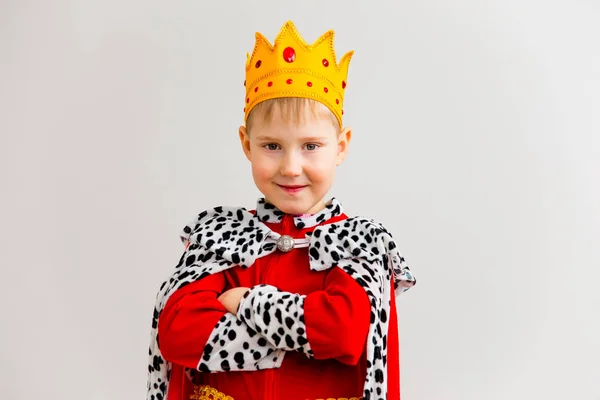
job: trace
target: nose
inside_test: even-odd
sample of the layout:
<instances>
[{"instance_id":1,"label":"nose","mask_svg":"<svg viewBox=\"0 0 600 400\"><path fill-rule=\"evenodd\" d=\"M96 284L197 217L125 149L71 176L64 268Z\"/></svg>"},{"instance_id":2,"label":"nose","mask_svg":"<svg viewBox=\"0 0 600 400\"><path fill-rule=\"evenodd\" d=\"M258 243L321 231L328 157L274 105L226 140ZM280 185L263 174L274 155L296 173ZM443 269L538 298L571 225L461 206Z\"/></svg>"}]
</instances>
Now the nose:
<instances>
[{"instance_id":1,"label":"nose","mask_svg":"<svg viewBox=\"0 0 600 400\"><path fill-rule=\"evenodd\" d=\"M289 176L291 177L296 176L300 176L302 173L302 163L300 157L293 152L287 152L284 156L281 161L280 168L280 174L283 176Z\"/></svg>"}]
</instances>

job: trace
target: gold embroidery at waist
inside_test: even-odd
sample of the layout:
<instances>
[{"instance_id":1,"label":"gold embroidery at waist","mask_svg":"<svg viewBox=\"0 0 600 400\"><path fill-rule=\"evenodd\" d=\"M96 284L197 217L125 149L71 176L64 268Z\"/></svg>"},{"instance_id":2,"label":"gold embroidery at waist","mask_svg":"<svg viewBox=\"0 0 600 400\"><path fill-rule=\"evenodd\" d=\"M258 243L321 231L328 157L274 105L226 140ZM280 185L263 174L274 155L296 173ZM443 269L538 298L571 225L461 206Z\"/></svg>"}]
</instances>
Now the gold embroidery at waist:
<instances>
[{"instance_id":1,"label":"gold embroidery at waist","mask_svg":"<svg viewBox=\"0 0 600 400\"><path fill-rule=\"evenodd\" d=\"M194 392L190 395L189 399L192 400L235 400L230 396L228 396L214 388L207 385L194 385Z\"/></svg>"},{"instance_id":2,"label":"gold embroidery at waist","mask_svg":"<svg viewBox=\"0 0 600 400\"><path fill-rule=\"evenodd\" d=\"M228 396L214 388L207 385L194 385L194 392L190 395L189 400L235 400L230 396ZM337 398L315 399L318 400L361 400L361 398L354 397L350 398Z\"/></svg>"},{"instance_id":3,"label":"gold embroidery at waist","mask_svg":"<svg viewBox=\"0 0 600 400\"><path fill-rule=\"evenodd\" d=\"M319 399L315 399L318 400L362 400L362 398L353 397L351 398L335 398Z\"/></svg>"}]
</instances>

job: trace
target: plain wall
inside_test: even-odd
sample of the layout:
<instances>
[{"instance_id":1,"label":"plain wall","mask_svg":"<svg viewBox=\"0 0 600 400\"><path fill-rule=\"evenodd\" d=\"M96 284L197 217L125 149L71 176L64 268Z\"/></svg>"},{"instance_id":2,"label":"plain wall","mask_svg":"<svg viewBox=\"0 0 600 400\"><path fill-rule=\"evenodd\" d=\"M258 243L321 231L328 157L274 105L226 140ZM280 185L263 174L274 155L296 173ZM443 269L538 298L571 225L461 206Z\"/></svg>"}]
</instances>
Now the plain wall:
<instances>
[{"instance_id":1,"label":"plain wall","mask_svg":"<svg viewBox=\"0 0 600 400\"><path fill-rule=\"evenodd\" d=\"M341 200L349 214L379 218L391 231L420 282L399 300L403 400L600 399L600 208L600 4L596 1L312 1L165 1L147 0L0 1L0 161L1 165L0 338L0 398L9 400L144 399L149 331L156 291L184 251L177 234L196 213L218 204L254 207L258 194L238 142L237 129L243 118L245 57L253 48L255 30L273 40L283 23L290 18L309 42L329 29L335 29L338 57L354 48L346 93L345 122L355 130L348 160L340 168L331 195Z\"/></svg>"}]
</instances>

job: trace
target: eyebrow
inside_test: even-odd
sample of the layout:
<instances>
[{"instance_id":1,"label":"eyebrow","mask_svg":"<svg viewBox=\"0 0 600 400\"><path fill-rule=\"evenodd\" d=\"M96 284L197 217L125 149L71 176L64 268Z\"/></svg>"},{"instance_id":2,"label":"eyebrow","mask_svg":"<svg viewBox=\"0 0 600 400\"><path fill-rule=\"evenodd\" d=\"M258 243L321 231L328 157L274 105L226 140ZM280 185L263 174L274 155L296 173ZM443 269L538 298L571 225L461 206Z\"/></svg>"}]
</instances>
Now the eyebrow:
<instances>
[{"instance_id":1,"label":"eyebrow","mask_svg":"<svg viewBox=\"0 0 600 400\"><path fill-rule=\"evenodd\" d=\"M313 136L315 137L304 137L299 139L302 141L307 141L312 142L314 141L319 142L323 142L329 140L325 137ZM260 141L271 141L276 142L280 140L280 139L267 136L259 136L255 138Z\"/></svg>"}]
</instances>

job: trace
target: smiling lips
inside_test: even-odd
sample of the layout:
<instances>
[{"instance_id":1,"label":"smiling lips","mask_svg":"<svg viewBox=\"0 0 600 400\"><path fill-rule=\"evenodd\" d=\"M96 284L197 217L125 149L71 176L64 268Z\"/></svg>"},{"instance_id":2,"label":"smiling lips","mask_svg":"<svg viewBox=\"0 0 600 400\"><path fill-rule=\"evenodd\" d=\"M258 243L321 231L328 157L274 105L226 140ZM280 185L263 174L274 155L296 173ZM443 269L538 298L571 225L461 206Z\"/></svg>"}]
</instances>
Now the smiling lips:
<instances>
[{"instance_id":1,"label":"smiling lips","mask_svg":"<svg viewBox=\"0 0 600 400\"><path fill-rule=\"evenodd\" d=\"M296 193L300 191L308 185L277 185L284 190L289 193Z\"/></svg>"}]
</instances>

